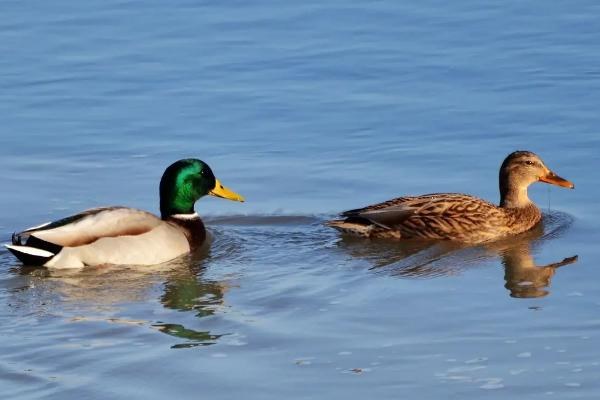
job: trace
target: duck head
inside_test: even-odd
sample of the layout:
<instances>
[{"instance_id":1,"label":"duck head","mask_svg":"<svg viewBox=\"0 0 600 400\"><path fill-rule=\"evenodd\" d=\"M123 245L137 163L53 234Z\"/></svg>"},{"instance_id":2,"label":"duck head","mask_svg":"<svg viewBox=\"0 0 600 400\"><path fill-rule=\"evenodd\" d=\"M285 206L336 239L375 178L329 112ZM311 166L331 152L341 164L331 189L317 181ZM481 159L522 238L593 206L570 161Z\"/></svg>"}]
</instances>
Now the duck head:
<instances>
[{"instance_id":1,"label":"duck head","mask_svg":"<svg viewBox=\"0 0 600 400\"><path fill-rule=\"evenodd\" d=\"M548 168L539 156L532 152L526 151L515 151L507 156L500 169L499 179L501 199L500 204L503 207L520 207L530 203L527 193L527 188L532 184L538 181L572 189L575 187L573 183L555 174L552 170Z\"/></svg>"},{"instance_id":2,"label":"duck head","mask_svg":"<svg viewBox=\"0 0 600 400\"><path fill-rule=\"evenodd\" d=\"M215 177L210 167L202 161L197 159L183 159L171 164L164 172L160 182L160 206L161 216L163 219L174 214L194 214L194 203L200 198L206 195L210 195L235 201L244 202L244 197L223 186L219 180Z\"/></svg>"}]
</instances>

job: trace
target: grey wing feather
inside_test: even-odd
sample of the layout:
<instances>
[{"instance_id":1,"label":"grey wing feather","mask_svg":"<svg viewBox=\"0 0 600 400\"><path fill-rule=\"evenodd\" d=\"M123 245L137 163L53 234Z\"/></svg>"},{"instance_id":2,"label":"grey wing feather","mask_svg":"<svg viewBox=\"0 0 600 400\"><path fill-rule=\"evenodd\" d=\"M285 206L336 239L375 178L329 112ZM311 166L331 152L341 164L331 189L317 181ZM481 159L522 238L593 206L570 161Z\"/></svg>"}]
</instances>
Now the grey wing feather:
<instances>
[{"instance_id":1,"label":"grey wing feather","mask_svg":"<svg viewBox=\"0 0 600 400\"><path fill-rule=\"evenodd\" d=\"M379 226L389 229L405 220L415 214L415 210L409 207L398 205L375 210L370 210L364 211L358 214L359 217L366 219Z\"/></svg>"},{"instance_id":2,"label":"grey wing feather","mask_svg":"<svg viewBox=\"0 0 600 400\"><path fill-rule=\"evenodd\" d=\"M398 198L389 201L362 208L346 211L340 215L350 220L357 219L363 219L381 227L389 229L407 219L415 213L415 208L409 206L403 203L406 198Z\"/></svg>"},{"instance_id":3,"label":"grey wing feather","mask_svg":"<svg viewBox=\"0 0 600 400\"><path fill-rule=\"evenodd\" d=\"M61 219L36 226L28 228L20 232L13 233L12 238L12 243L15 245L21 245L25 239L26 242L31 236L37 232L47 231L74 223L86 217L97 214L104 211L118 209L124 207L101 207L93 209L87 210Z\"/></svg>"}]
</instances>

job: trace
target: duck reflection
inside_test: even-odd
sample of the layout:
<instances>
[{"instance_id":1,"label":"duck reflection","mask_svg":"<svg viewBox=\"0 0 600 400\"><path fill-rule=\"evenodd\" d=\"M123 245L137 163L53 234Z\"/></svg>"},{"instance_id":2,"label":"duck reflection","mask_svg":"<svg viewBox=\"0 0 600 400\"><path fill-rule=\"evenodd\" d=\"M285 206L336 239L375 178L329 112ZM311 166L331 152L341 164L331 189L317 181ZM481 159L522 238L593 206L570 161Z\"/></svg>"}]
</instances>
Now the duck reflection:
<instances>
[{"instance_id":1,"label":"duck reflection","mask_svg":"<svg viewBox=\"0 0 600 400\"><path fill-rule=\"evenodd\" d=\"M223 335L184 326L183 319L189 325L189 315L179 315L159 312L165 319L173 319L177 321L149 321L142 319L113 317L127 307L127 314L131 316L140 305L153 307L152 299L156 299L155 291L161 287L161 293L158 298L165 309L179 311L194 311L196 317L204 317L215 314L224 303L224 295L228 288L227 283L204 278L206 264L210 256L206 250L198 253L180 258L170 263L151 267L140 267L108 266L86 268L82 270L52 270L20 266L13 268L13 275L11 303L12 307L26 307L34 313L45 314L49 312L56 315L64 312L71 322L102 321L111 323L130 324L150 326L158 331L186 341L171 346L175 348L213 345ZM142 310L144 316L148 310ZM127 306L135 303L134 307Z\"/></svg>"},{"instance_id":2,"label":"duck reflection","mask_svg":"<svg viewBox=\"0 0 600 400\"><path fill-rule=\"evenodd\" d=\"M549 292L547 289L550 285L557 268L577 262L577 256L568 257L559 262L541 266L536 265L528 247L522 247L518 246L509 250L502 255L502 262L505 268L505 286L510 292L511 297L522 298L530 298L546 296Z\"/></svg>"},{"instance_id":3,"label":"duck reflection","mask_svg":"<svg viewBox=\"0 0 600 400\"><path fill-rule=\"evenodd\" d=\"M511 297L520 298L528 298L543 297L549 294L549 288L553 277L559 267L575 263L579 257L575 256L567 257L560 261L545 265L537 265L532 254L533 250L543 242L556 236L563 231L564 226L545 233L544 225L548 225L548 220L544 223L540 224L514 241L505 241L489 244L488 248L500 255L505 271L505 288L509 290Z\"/></svg>"},{"instance_id":4,"label":"duck reflection","mask_svg":"<svg viewBox=\"0 0 600 400\"><path fill-rule=\"evenodd\" d=\"M535 250L546 242L559 236L572 224L572 218L563 213L551 212L544 215L543 221L533 229L523 234L494 242L473 246L449 242L371 240L344 238L338 244L353 256L368 260L372 270L406 278L427 278L446 275L455 275L467 268L486 265L499 257L505 271L505 286L511 297L520 298L544 297L548 294L551 281L559 267L575 263L578 256L567 257L560 261L546 265L537 265L533 257Z\"/></svg>"}]
</instances>

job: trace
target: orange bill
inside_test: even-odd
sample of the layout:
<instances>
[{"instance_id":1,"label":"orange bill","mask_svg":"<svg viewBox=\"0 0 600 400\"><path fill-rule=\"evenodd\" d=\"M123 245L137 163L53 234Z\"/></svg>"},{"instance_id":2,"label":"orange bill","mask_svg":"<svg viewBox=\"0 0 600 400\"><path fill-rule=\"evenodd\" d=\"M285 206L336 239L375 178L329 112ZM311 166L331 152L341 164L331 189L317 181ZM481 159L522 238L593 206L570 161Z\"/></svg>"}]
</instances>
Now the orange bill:
<instances>
[{"instance_id":1,"label":"orange bill","mask_svg":"<svg viewBox=\"0 0 600 400\"><path fill-rule=\"evenodd\" d=\"M572 189L575 187L573 183L557 175L553 172L550 171L546 176L543 176L538 179L542 182L543 182L555 185Z\"/></svg>"}]
</instances>

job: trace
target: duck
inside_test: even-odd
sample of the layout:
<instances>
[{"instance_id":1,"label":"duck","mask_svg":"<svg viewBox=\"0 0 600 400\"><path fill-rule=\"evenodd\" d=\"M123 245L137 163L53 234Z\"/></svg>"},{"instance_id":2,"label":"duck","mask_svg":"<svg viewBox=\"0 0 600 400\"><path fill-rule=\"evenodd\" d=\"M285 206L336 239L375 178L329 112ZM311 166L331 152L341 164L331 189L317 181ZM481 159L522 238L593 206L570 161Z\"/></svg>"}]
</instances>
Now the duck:
<instances>
[{"instance_id":1,"label":"duck","mask_svg":"<svg viewBox=\"0 0 600 400\"><path fill-rule=\"evenodd\" d=\"M164 263L202 247L207 240L206 228L194 207L197 200L207 195L244 203L244 197L222 185L208 165L199 159L190 158L176 161L166 168L161 178L159 187L160 207L160 217L149 212L129 207L113 206L90 209L62 219L26 229L12 234L12 243L4 246L25 265L57 268L78 268L103 265L152 265Z\"/></svg>"},{"instance_id":2,"label":"duck","mask_svg":"<svg viewBox=\"0 0 600 400\"><path fill-rule=\"evenodd\" d=\"M525 232L531 229L539 223L542 217L541 210L528 198L528 187L535 182L542 182L567 188L574 189L573 183L559 176L549 169L538 155L530 151L515 151L507 156L500 167L499 176L500 201L499 206L475 196L459 193L435 193L416 196L399 197L394 199L341 213L340 218L325 223L346 235L369 238L443 240L467 243L482 243Z\"/></svg>"}]
</instances>

